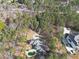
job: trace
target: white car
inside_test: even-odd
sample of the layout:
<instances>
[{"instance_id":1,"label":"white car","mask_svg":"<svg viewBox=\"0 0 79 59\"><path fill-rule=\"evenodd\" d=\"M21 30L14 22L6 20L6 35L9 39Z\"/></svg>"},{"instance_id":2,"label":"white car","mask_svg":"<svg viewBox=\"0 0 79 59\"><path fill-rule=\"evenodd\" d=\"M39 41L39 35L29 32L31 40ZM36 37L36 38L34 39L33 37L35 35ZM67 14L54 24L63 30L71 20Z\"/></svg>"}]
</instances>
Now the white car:
<instances>
[{"instance_id":1,"label":"white car","mask_svg":"<svg viewBox=\"0 0 79 59\"><path fill-rule=\"evenodd\" d=\"M73 54L75 54L76 53L74 49L70 47L65 46L67 47L66 48L68 52L68 53Z\"/></svg>"}]
</instances>

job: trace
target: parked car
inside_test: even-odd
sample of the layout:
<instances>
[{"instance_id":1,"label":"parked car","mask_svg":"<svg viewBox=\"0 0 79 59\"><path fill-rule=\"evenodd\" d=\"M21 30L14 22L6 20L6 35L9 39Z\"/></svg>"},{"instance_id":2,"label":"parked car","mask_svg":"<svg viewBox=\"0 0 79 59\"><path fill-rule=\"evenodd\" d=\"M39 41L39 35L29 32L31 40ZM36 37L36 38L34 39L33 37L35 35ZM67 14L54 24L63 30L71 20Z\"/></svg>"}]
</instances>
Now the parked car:
<instances>
[{"instance_id":1,"label":"parked car","mask_svg":"<svg viewBox=\"0 0 79 59\"><path fill-rule=\"evenodd\" d=\"M67 52L71 54L75 54L78 47L77 40L76 41L75 37L78 38L75 36L79 34L77 33L72 33L72 31L70 29L64 28L64 34L63 32L64 36L63 34L63 39L61 40L64 45L65 45Z\"/></svg>"}]
</instances>

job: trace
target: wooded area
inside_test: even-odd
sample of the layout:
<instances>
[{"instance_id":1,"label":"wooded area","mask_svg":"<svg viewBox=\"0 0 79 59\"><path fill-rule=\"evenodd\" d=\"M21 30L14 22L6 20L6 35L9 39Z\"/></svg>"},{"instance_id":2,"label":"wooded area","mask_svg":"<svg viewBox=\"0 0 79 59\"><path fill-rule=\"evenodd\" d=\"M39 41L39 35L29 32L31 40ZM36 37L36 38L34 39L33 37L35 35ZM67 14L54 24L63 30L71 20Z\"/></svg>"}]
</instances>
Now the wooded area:
<instances>
[{"instance_id":1,"label":"wooded area","mask_svg":"<svg viewBox=\"0 0 79 59\"><path fill-rule=\"evenodd\" d=\"M55 43L59 41L60 43L61 41L61 37L63 36L62 31L63 33L63 27L67 27L72 29L70 30L79 31L79 13L76 12L79 11L79 0L69 0L63 1L65 0L61 1L63 0L16 0L18 1L14 0L12 1L10 2L12 3L6 3L6 5L11 4L15 6L17 7L15 8L19 8L19 6L20 8L19 3L27 7L29 11L30 9L30 12L29 13L25 12L27 13L23 12L21 15L17 10L16 16L17 15L16 19L14 19L10 17L7 16L4 23L2 20L4 19L1 19L0 22L0 42L4 42L2 43L9 42L14 42L12 41L19 42L24 42L24 44L27 40L26 37L28 36L17 34L21 32L27 31L28 28L34 31L43 36L44 36L44 39L45 37L47 44L48 42L48 45L53 53L51 53L48 57L48 59L59 59L61 56L61 59L66 59L67 55L67 53L66 52L59 54L58 54L55 52L54 52L56 48L57 48ZM0 47L1 52L0 50L1 53L3 49L4 51L4 47ZM6 2L3 0L2 0L1 4L2 2L2 4ZM14 49L12 48L11 47L12 51L11 51L12 53ZM69 2L69 3L66 2L70 1ZM25 7L23 7L21 8L25 8ZM16 59L21 59L19 58L18 58ZM63 48L63 45L62 46Z\"/></svg>"}]
</instances>

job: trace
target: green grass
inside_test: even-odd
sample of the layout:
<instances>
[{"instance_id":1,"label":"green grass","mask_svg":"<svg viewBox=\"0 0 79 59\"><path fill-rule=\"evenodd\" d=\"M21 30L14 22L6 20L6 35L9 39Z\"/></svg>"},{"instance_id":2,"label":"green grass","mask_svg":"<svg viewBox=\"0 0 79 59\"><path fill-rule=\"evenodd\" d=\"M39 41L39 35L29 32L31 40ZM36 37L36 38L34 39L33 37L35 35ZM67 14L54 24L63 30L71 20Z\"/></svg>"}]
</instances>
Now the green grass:
<instances>
[{"instance_id":1,"label":"green grass","mask_svg":"<svg viewBox=\"0 0 79 59\"><path fill-rule=\"evenodd\" d=\"M0 30L4 29L5 27L5 23L0 20Z\"/></svg>"}]
</instances>

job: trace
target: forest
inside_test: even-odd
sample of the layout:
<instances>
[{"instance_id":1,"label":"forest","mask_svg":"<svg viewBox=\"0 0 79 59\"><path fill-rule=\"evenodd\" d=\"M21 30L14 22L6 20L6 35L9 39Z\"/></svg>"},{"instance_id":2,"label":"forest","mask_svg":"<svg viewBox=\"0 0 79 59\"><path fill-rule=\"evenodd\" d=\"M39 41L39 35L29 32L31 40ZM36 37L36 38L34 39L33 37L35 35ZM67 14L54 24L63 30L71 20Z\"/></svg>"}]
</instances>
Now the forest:
<instances>
[{"instance_id":1,"label":"forest","mask_svg":"<svg viewBox=\"0 0 79 59\"><path fill-rule=\"evenodd\" d=\"M0 1L0 18L1 18L0 21L0 59L7 59L9 57L9 58L8 59L11 59L15 55L13 55L15 51L15 48L14 48L16 44L20 43L22 46L26 44L27 40L27 34L25 35L20 35L23 34L25 31L26 33L28 29L30 29L39 34L43 36L46 41L46 42L49 47L51 52L50 52L48 56L47 54L47 59L68 59L66 58L70 55L68 55L64 46L61 42L61 38L63 37L63 27L65 27L69 28L74 31L79 31L79 12L78 14L79 8L79 0L4 0ZM24 54L21 58L21 56L19 56L15 59L26 59ZM7 57L6 57L3 57L4 53L7 56ZM8 53L9 51L10 55L10 56L8 56L9 55L5 53ZM22 49L22 52L26 50L24 49L26 48ZM14 13L9 13L12 11ZM18 10L13 10L13 9L17 9ZM2 8L4 9L1 10L1 8ZM19 48L18 46L17 48ZM33 59L32 57L31 59ZM16 43L13 43L14 42Z\"/></svg>"}]
</instances>

